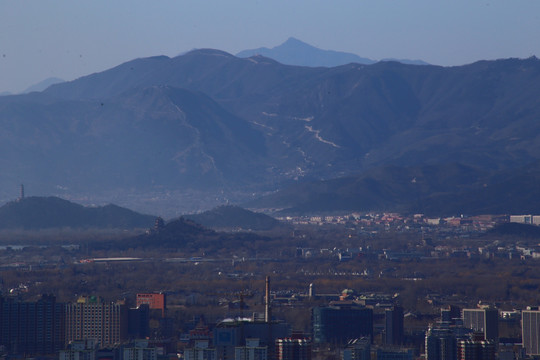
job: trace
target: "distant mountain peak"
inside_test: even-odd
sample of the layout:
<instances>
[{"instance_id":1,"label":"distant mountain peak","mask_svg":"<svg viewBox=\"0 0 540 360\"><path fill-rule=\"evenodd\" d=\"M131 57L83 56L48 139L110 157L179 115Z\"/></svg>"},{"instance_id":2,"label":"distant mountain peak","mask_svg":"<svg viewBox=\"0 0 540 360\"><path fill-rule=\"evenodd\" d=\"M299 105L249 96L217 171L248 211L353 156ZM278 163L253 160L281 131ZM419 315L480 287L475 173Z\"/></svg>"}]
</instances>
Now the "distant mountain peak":
<instances>
[{"instance_id":1,"label":"distant mountain peak","mask_svg":"<svg viewBox=\"0 0 540 360\"><path fill-rule=\"evenodd\" d=\"M53 77L44 80L29 87L22 92L24 94L32 92L39 92L44 90L48 88L49 86L64 82L64 80L59 78Z\"/></svg>"},{"instance_id":2,"label":"distant mountain peak","mask_svg":"<svg viewBox=\"0 0 540 360\"><path fill-rule=\"evenodd\" d=\"M333 67L352 63L371 64L375 62L371 59L363 58L351 53L320 49L293 37L289 37L285 42L270 49L265 47L239 52L236 56L242 58L251 57L255 55L261 55L275 60L283 64L291 65L317 67Z\"/></svg>"},{"instance_id":3,"label":"distant mountain peak","mask_svg":"<svg viewBox=\"0 0 540 360\"><path fill-rule=\"evenodd\" d=\"M294 37L289 37L286 41L281 44L271 48L263 47L255 49L241 51L235 56L243 58L261 55L275 60L283 64L316 67L334 67L354 63L369 65L378 62L368 58L364 58L352 53L321 49L305 42ZM421 65L430 65L422 60L414 60L387 58L380 61L394 61L406 64Z\"/></svg>"},{"instance_id":4,"label":"distant mountain peak","mask_svg":"<svg viewBox=\"0 0 540 360\"><path fill-rule=\"evenodd\" d=\"M202 48L200 49L195 49L188 52L184 55L181 56L201 55L220 56L231 58L235 57L229 53L225 52L225 51L207 48Z\"/></svg>"},{"instance_id":5,"label":"distant mountain peak","mask_svg":"<svg viewBox=\"0 0 540 360\"><path fill-rule=\"evenodd\" d=\"M305 45L311 47L315 47L311 45L298 39L294 37L289 37L285 42L280 45L276 46L277 47L287 45Z\"/></svg>"}]
</instances>

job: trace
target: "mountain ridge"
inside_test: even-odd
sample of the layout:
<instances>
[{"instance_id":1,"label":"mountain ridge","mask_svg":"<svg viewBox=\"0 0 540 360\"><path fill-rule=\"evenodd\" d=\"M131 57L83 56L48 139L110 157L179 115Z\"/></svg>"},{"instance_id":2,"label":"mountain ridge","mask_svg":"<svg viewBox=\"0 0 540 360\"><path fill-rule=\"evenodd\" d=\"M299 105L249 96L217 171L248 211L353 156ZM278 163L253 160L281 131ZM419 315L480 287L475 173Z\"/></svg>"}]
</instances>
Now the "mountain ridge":
<instances>
[{"instance_id":1,"label":"mountain ridge","mask_svg":"<svg viewBox=\"0 0 540 360\"><path fill-rule=\"evenodd\" d=\"M0 152L0 165L6 170L0 179L4 189L15 188L23 181L41 193L53 193L58 186L74 193L85 191L94 196L99 192L147 202L146 198L158 198L179 212L172 196L187 196L194 191L208 194L211 207L224 202L241 202L292 183L350 176L385 166L413 167L457 163L486 171L507 170L537 161L540 153L540 125L536 120L540 113L540 62L536 58L483 61L459 67L419 66L390 62L380 62L372 65L348 64L331 68L314 68L285 65L261 56L243 59L218 50L200 49L172 58L161 56L130 61L103 72L53 86L42 92L0 98Z\"/></svg>"}]
</instances>

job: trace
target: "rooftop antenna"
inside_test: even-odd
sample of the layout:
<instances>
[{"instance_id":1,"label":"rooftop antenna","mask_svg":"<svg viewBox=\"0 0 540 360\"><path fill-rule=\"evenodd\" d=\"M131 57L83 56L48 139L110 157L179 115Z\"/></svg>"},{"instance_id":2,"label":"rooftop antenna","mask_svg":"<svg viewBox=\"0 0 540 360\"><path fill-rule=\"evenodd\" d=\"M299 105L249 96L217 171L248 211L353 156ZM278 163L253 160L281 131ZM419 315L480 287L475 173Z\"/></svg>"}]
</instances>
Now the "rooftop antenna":
<instances>
[{"instance_id":1,"label":"rooftop antenna","mask_svg":"<svg viewBox=\"0 0 540 360\"><path fill-rule=\"evenodd\" d=\"M19 201L23 200L25 196L24 191L24 186L22 183L20 186L20 194Z\"/></svg>"}]
</instances>

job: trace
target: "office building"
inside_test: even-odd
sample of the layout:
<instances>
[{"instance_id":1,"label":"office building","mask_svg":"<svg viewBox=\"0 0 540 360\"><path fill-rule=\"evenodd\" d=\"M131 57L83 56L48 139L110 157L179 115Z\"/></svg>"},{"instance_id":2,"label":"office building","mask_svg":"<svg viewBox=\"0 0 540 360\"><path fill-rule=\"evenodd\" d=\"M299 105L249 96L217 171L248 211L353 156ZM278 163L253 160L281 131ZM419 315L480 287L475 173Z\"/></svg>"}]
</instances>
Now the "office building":
<instances>
[{"instance_id":1,"label":"office building","mask_svg":"<svg viewBox=\"0 0 540 360\"><path fill-rule=\"evenodd\" d=\"M379 360L413 360L413 353L412 349L389 349L379 348L376 352L376 359Z\"/></svg>"},{"instance_id":2,"label":"office building","mask_svg":"<svg viewBox=\"0 0 540 360\"><path fill-rule=\"evenodd\" d=\"M491 340L496 343L498 342L499 334L498 330L499 322L498 309L491 307L485 307L487 308L469 309L463 309L462 314L464 327L471 329L476 332L482 332L484 335L484 340Z\"/></svg>"},{"instance_id":3,"label":"office building","mask_svg":"<svg viewBox=\"0 0 540 360\"><path fill-rule=\"evenodd\" d=\"M349 306L342 306L337 305L326 307L316 307L312 309L313 342L318 343L326 343L345 344L354 339L362 337L366 337L373 338L373 313L372 309L355 305Z\"/></svg>"},{"instance_id":4,"label":"office building","mask_svg":"<svg viewBox=\"0 0 540 360\"><path fill-rule=\"evenodd\" d=\"M130 339L142 339L146 338L150 336L149 319L149 306L146 304L142 304L136 308L132 308L128 309L128 334L127 334Z\"/></svg>"},{"instance_id":5,"label":"office building","mask_svg":"<svg viewBox=\"0 0 540 360\"><path fill-rule=\"evenodd\" d=\"M403 308L399 306L394 306L393 308L385 311L385 329L384 340L385 344L390 345L402 345L404 341L404 317Z\"/></svg>"},{"instance_id":6,"label":"office building","mask_svg":"<svg viewBox=\"0 0 540 360\"><path fill-rule=\"evenodd\" d=\"M235 360L268 360L268 346L261 346L259 339L246 339L246 343L245 346L241 346L235 347Z\"/></svg>"},{"instance_id":7,"label":"office building","mask_svg":"<svg viewBox=\"0 0 540 360\"><path fill-rule=\"evenodd\" d=\"M186 348L184 351L184 360L217 360L217 352L215 348L210 347L209 341L205 340L199 340L195 342L194 346L190 348Z\"/></svg>"},{"instance_id":8,"label":"office building","mask_svg":"<svg viewBox=\"0 0 540 360\"><path fill-rule=\"evenodd\" d=\"M45 295L35 302L24 302L11 298L0 298L0 345L5 346L6 350L14 354L23 354L27 355L38 354L52 354L64 347L64 340L63 304L56 302L56 297L49 295Z\"/></svg>"},{"instance_id":9,"label":"office building","mask_svg":"<svg viewBox=\"0 0 540 360\"><path fill-rule=\"evenodd\" d=\"M312 347L311 340L302 336L293 336L289 338L282 338L276 339L276 356L277 360L311 360L312 352Z\"/></svg>"},{"instance_id":10,"label":"office building","mask_svg":"<svg viewBox=\"0 0 540 360\"><path fill-rule=\"evenodd\" d=\"M522 340L523 346L527 355L534 356L540 356L540 311L538 307L534 308L529 307L525 310L523 310L521 315L522 319Z\"/></svg>"},{"instance_id":11,"label":"office building","mask_svg":"<svg viewBox=\"0 0 540 360\"><path fill-rule=\"evenodd\" d=\"M457 341L455 336L449 328L445 326L430 326L425 337L425 360L457 360Z\"/></svg>"},{"instance_id":12,"label":"office building","mask_svg":"<svg viewBox=\"0 0 540 360\"><path fill-rule=\"evenodd\" d=\"M496 346L495 342L492 340L484 340L484 333L473 333L470 339L463 339L458 342L458 360L495 360Z\"/></svg>"},{"instance_id":13,"label":"office building","mask_svg":"<svg viewBox=\"0 0 540 360\"><path fill-rule=\"evenodd\" d=\"M89 297L82 297L75 303L66 304L65 311L66 337L66 342L88 339L95 339L101 348L118 344L127 339L128 319L128 314L126 305L122 302L108 303L97 297L93 296Z\"/></svg>"},{"instance_id":14,"label":"office building","mask_svg":"<svg viewBox=\"0 0 540 360\"><path fill-rule=\"evenodd\" d=\"M164 317L166 310L166 295L163 293L141 293L136 295L136 306L139 307L142 305L148 305L150 310L161 310L161 316Z\"/></svg>"},{"instance_id":15,"label":"office building","mask_svg":"<svg viewBox=\"0 0 540 360\"><path fill-rule=\"evenodd\" d=\"M371 342L370 338L360 338L358 339L352 340L348 343L346 347L342 352L341 360L371 360Z\"/></svg>"},{"instance_id":16,"label":"office building","mask_svg":"<svg viewBox=\"0 0 540 360\"><path fill-rule=\"evenodd\" d=\"M451 325L455 325L456 323L456 319L462 318L461 317L461 310L458 306L450 305L444 308L441 308L441 321L442 323L446 323Z\"/></svg>"},{"instance_id":17,"label":"office building","mask_svg":"<svg viewBox=\"0 0 540 360\"><path fill-rule=\"evenodd\" d=\"M213 330L213 343L217 351L218 358L224 360L229 360L235 358L235 348L245 346L247 339L259 339L260 345L268 347L268 357L273 359L273 352L275 348L275 341L279 338L285 338L290 336L290 328L288 324L279 322L253 321L244 321L246 320L236 321L224 321L218 324Z\"/></svg>"},{"instance_id":18,"label":"office building","mask_svg":"<svg viewBox=\"0 0 540 360\"><path fill-rule=\"evenodd\" d=\"M137 340L132 344L124 347L123 352L123 360L157 360L157 349L149 344L149 340Z\"/></svg>"},{"instance_id":19,"label":"office building","mask_svg":"<svg viewBox=\"0 0 540 360\"><path fill-rule=\"evenodd\" d=\"M59 351L59 360L95 360L96 358L97 344L95 340L86 339L88 340L72 341L67 347L67 349L63 349Z\"/></svg>"}]
</instances>

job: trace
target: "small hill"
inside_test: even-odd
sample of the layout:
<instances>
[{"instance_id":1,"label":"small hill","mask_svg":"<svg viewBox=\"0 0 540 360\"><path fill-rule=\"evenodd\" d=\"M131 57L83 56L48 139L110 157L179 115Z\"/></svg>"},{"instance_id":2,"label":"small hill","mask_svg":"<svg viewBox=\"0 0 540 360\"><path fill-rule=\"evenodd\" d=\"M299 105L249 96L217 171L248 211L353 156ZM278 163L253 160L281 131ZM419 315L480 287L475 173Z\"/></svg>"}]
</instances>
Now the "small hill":
<instances>
[{"instance_id":1,"label":"small hill","mask_svg":"<svg viewBox=\"0 0 540 360\"><path fill-rule=\"evenodd\" d=\"M92 245L97 249L125 249L134 248L150 250L158 249L162 250L167 249L174 251L180 250L184 253L188 254L209 255L224 251L234 251L240 249L249 253L256 253L256 249L269 239L255 233L247 232L226 233L214 231L183 217L182 217L169 222L159 229L155 229L147 233L147 234L108 243L101 242Z\"/></svg>"},{"instance_id":2,"label":"small hill","mask_svg":"<svg viewBox=\"0 0 540 360\"><path fill-rule=\"evenodd\" d=\"M111 204L100 207L87 207L56 197L29 197L10 202L0 207L0 229L18 229L33 230L55 228L113 228L126 229L151 227L155 220L154 216L140 214L130 210Z\"/></svg>"},{"instance_id":3,"label":"small hill","mask_svg":"<svg viewBox=\"0 0 540 360\"><path fill-rule=\"evenodd\" d=\"M192 220L207 227L216 229L231 228L239 228L247 230L269 230L280 225L279 221L267 215L250 211L238 206L223 205L199 214L186 215L185 218Z\"/></svg>"}]
</instances>

